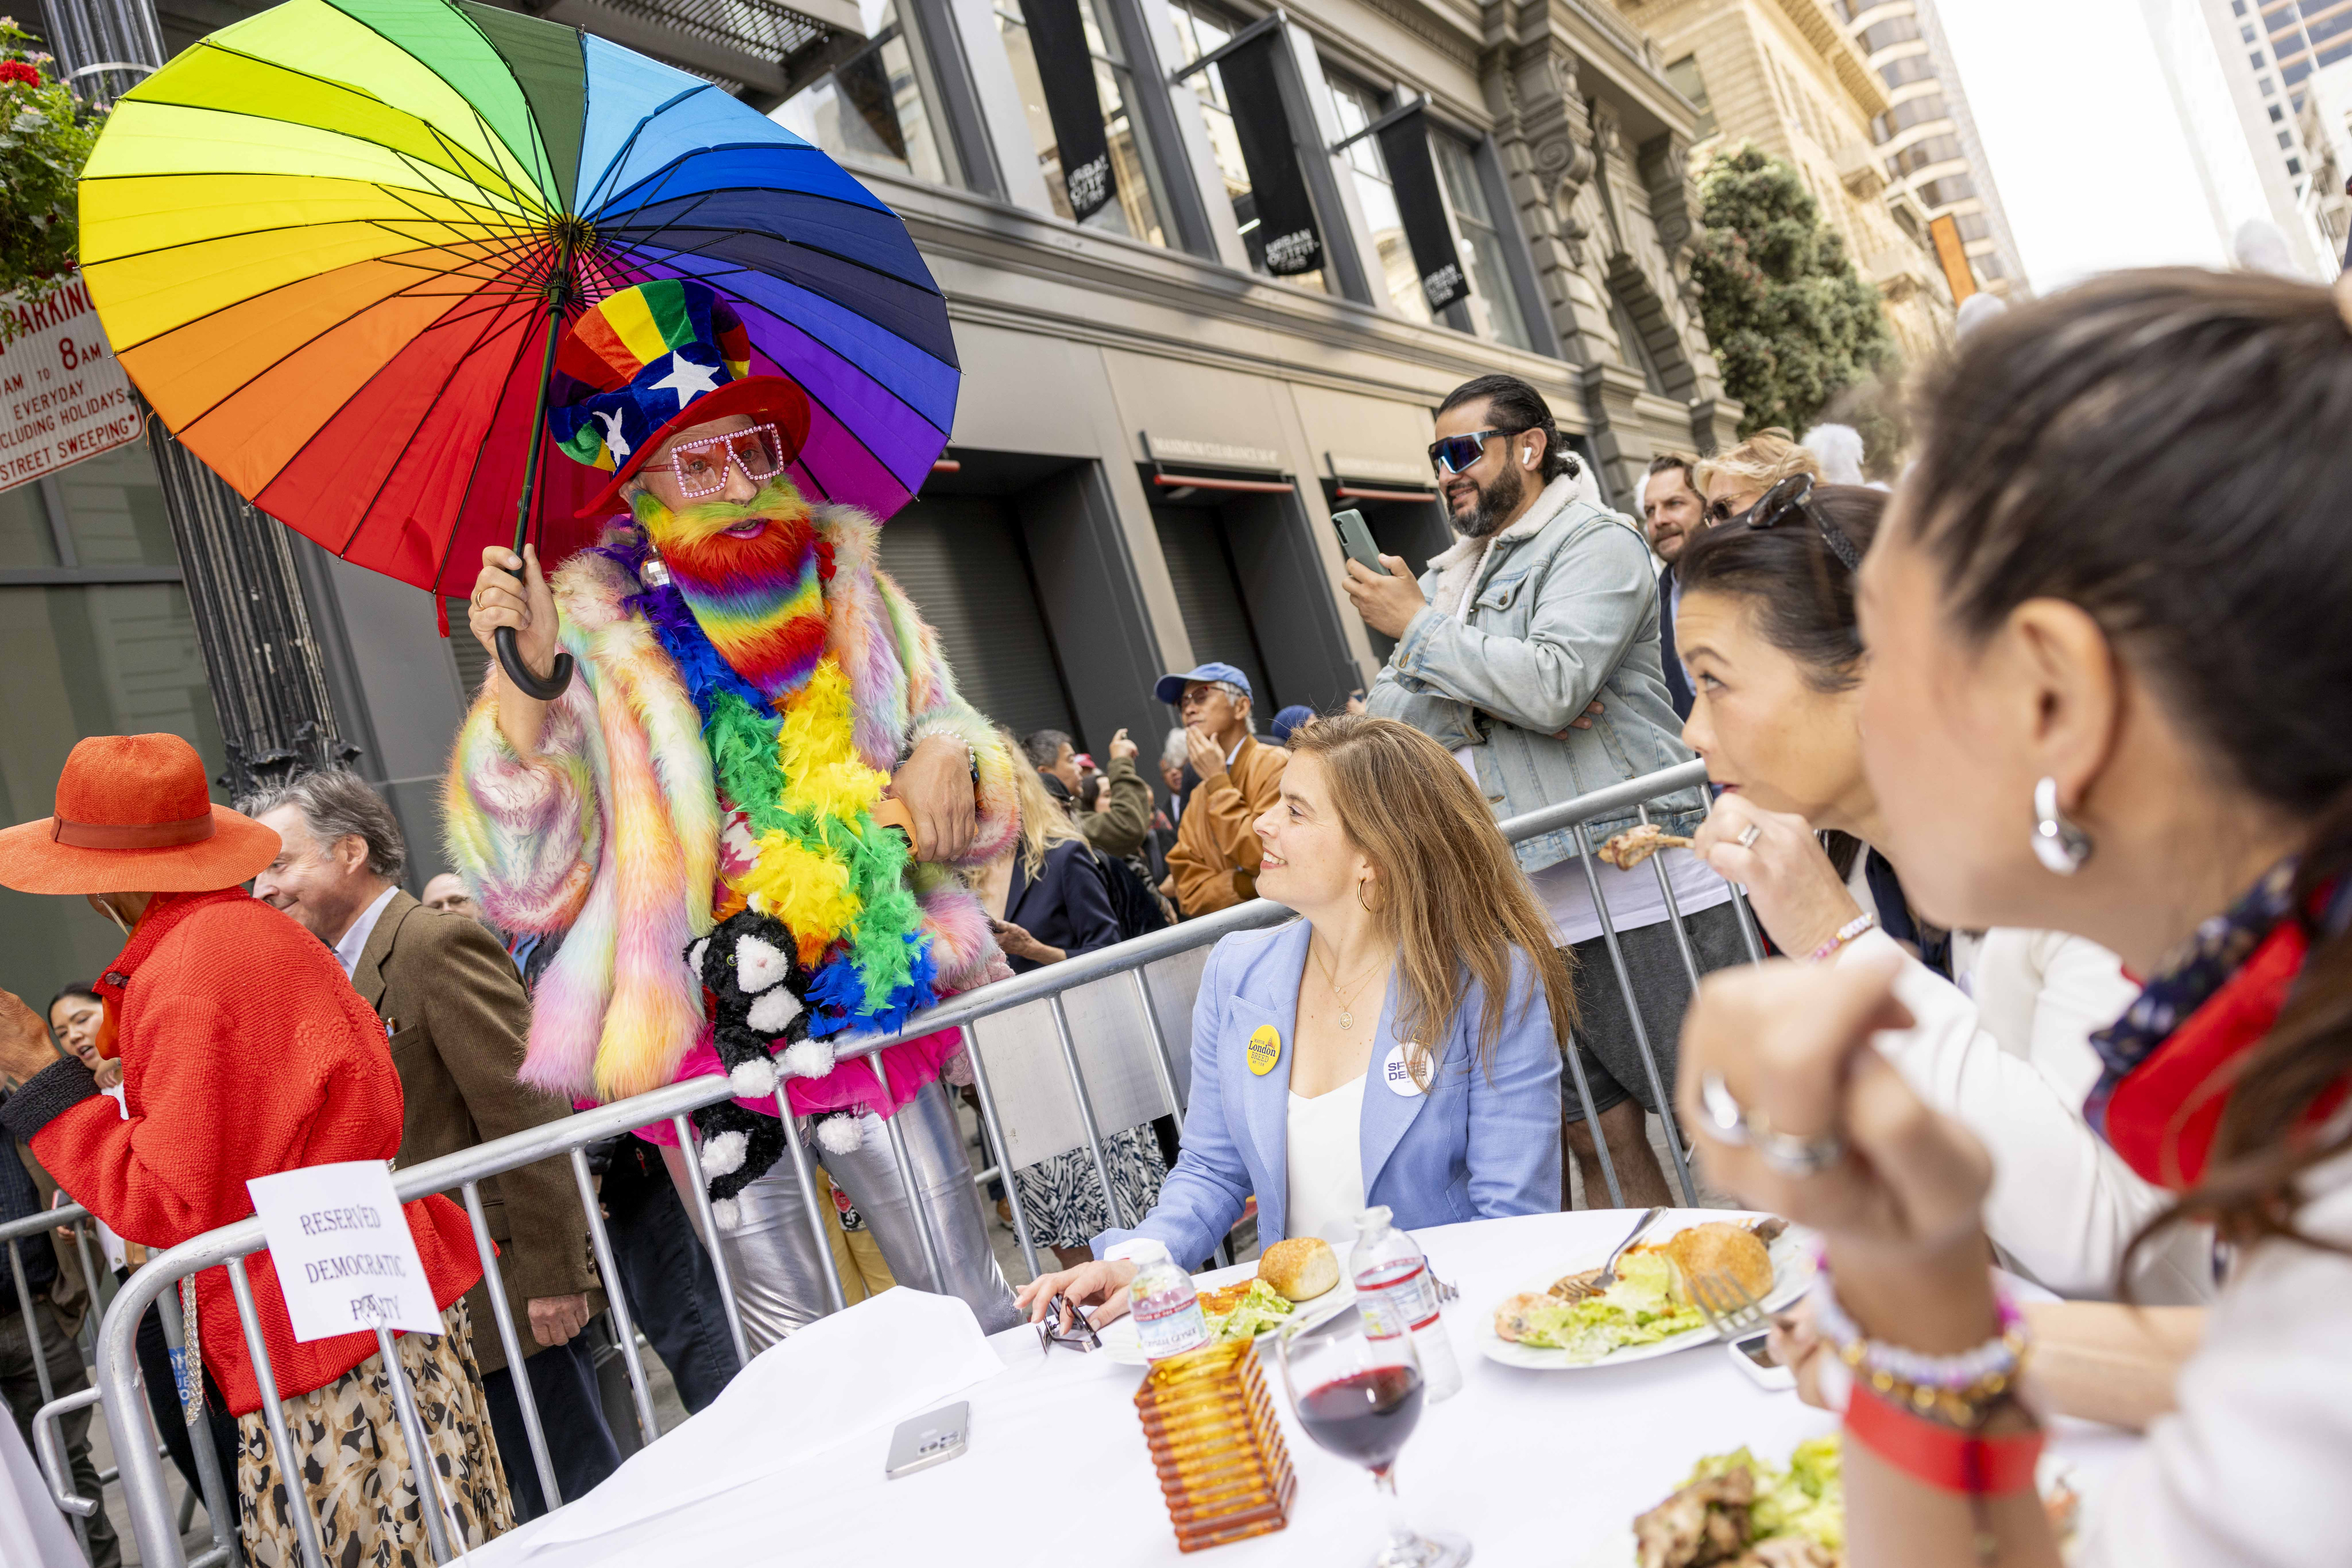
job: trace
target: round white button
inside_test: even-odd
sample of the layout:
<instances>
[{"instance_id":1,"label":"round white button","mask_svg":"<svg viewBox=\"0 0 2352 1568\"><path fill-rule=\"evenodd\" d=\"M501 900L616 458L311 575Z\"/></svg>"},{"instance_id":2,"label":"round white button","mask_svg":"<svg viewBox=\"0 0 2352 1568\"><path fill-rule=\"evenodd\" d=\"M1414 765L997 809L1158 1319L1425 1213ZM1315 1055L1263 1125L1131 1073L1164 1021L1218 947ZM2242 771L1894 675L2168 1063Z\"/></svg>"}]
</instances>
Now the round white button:
<instances>
[{"instance_id":1,"label":"round white button","mask_svg":"<svg viewBox=\"0 0 2352 1568\"><path fill-rule=\"evenodd\" d=\"M1407 1055L1407 1045L1401 1043L1392 1047L1384 1061L1381 1073L1381 1079L1392 1092L1404 1097L1420 1096L1425 1092L1424 1085L1415 1080ZM1433 1063L1424 1066L1424 1071L1433 1070Z\"/></svg>"}]
</instances>

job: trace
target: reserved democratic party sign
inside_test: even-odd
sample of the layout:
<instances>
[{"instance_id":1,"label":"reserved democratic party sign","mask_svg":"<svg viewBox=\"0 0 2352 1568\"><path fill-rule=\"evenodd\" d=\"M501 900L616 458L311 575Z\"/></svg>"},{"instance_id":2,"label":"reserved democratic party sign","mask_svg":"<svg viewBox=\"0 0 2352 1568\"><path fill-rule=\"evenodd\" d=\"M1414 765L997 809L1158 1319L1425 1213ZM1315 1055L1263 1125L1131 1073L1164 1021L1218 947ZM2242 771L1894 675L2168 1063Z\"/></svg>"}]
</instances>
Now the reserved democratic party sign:
<instances>
[{"instance_id":1,"label":"reserved democratic party sign","mask_svg":"<svg viewBox=\"0 0 2352 1568\"><path fill-rule=\"evenodd\" d=\"M262 1225L298 1342L384 1328L435 1334L444 1329L427 1276L383 1162L360 1161L308 1167L249 1180L247 1184Z\"/></svg>"}]
</instances>

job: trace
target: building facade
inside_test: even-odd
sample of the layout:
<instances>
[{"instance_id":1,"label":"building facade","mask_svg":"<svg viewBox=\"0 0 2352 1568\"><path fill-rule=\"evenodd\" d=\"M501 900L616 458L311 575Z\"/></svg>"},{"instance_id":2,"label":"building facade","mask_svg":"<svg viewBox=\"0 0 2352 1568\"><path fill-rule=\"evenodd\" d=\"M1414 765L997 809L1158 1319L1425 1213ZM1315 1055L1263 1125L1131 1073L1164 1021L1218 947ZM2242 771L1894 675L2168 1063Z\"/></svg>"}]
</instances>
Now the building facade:
<instances>
[{"instance_id":1,"label":"building facade","mask_svg":"<svg viewBox=\"0 0 2352 1568\"><path fill-rule=\"evenodd\" d=\"M2223 251L2234 255L2241 228L2252 219L2271 223L2284 235L2293 267L2308 277L2332 279L2338 268L2336 258L2326 253L2306 214L2316 175L2315 150L2307 144L2301 121L2314 72L2352 57L2352 0L2141 0L2146 19L2185 132Z\"/></svg>"},{"instance_id":2,"label":"building facade","mask_svg":"<svg viewBox=\"0 0 2352 1568\"><path fill-rule=\"evenodd\" d=\"M1836 0L1852 35L1888 92L1888 107L1872 124L1892 187L1912 198L1931 222L1950 216L1977 287L2005 298L2021 298L2031 290L1961 80L1932 0Z\"/></svg>"},{"instance_id":3,"label":"building facade","mask_svg":"<svg viewBox=\"0 0 2352 1568\"><path fill-rule=\"evenodd\" d=\"M2352 58L2344 58L2315 70L2303 88L2304 96L2297 116L2298 132L2310 154L2309 179L2301 202L2302 216L2322 258L2324 276L2343 268L2352 238Z\"/></svg>"},{"instance_id":4,"label":"building facade","mask_svg":"<svg viewBox=\"0 0 2352 1568\"><path fill-rule=\"evenodd\" d=\"M1892 181L1876 146L1875 123L1891 110L1889 92L1831 0L1616 0L1623 16L1655 39L1674 82L1706 110L1694 151L1701 162L1718 149L1749 142L1794 165L1827 222L1843 235L1858 274L1878 289L1897 347L1909 363L1930 358L1950 341L1954 300L1933 256L1927 212L1908 186Z\"/></svg>"},{"instance_id":5,"label":"building facade","mask_svg":"<svg viewBox=\"0 0 2352 1568\"><path fill-rule=\"evenodd\" d=\"M1621 507L1656 450L1712 450L1738 427L1699 324L1686 256L1696 220L1689 156L1700 111L1669 83L1657 48L1600 0L1310 0L1284 8L1213 0L1076 0L1104 151L1065 174L1048 90L1070 45L1015 0L558 0L534 8L713 79L829 151L904 217L948 298L963 380L950 445L919 497L883 529L883 559L940 631L968 697L1010 728L1063 727L1098 751L1121 726L1149 743L1173 721L1150 695L1155 676L1214 658L1250 671L1262 716L1292 701L1329 708L1369 680L1385 652L1346 605L1331 510L1359 507L1383 545L1416 566L1450 539L1425 460L1436 401L1463 380L1501 369L1534 382ZM135 447L0 496L0 596L16 667L5 782L11 821L39 814L71 742L87 733L167 728L194 739L219 773L224 750L152 457ZM431 598L292 539L296 575L342 739L399 810L414 848L412 887L442 868L436 795L446 749L485 663L463 629L445 641ZM43 996L110 953L104 925L59 921L40 902L0 892L0 985ZM1299 271L1295 225L1271 239L1252 176L1272 147L1305 204L1318 264ZM261 6L239 0L162 0L166 55ZM1433 294L1416 258L1437 212L1456 274ZM1110 193L1074 222L1071 191Z\"/></svg>"}]
</instances>

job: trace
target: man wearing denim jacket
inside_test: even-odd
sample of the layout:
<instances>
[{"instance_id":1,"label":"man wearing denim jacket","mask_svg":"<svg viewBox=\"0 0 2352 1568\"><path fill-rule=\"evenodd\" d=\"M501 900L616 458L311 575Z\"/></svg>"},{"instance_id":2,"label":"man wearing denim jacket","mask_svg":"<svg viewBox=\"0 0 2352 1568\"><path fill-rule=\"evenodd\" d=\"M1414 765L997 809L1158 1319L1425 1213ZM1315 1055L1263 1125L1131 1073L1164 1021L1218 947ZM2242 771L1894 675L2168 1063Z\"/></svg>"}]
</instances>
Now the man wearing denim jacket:
<instances>
[{"instance_id":1,"label":"man wearing denim jacket","mask_svg":"<svg viewBox=\"0 0 2352 1568\"><path fill-rule=\"evenodd\" d=\"M1520 378L1490 374L1454 389L1438 411L1432 457L1457 540L1415 584L1401 558L1382 557L1388 577L1349 562L1346 589L1369 626L1397 640L1367 700L1369 711L1412 724L1452 749L1504 819L1689 761L1661 666L1661 611L1652 556L1636 525L1601 506L1594 480L1561 440L1539 393ZM1651 865L1622 872L1594 861L1651 1051L1645 1061L1600 922L1572 828L1520 842L1516 854L1576 963L1580 1064L1625 1205L1675 1202L1647 1137L1645 1112L1660 1112L1673 1092L1675 1042L1690 986L1659 879ZM1727 886L1682 849L1658 856L1702 971L1745 958ZM1563 1077L1567 1141L1593 1205L1607 1190L1572 1074ZM1704 795L1696 786L1649 805L1649 821L1685 836L1705 813ZM1588 824L1593 847L1640 820L1631 805Z\"/></svg>"}]
</instances>

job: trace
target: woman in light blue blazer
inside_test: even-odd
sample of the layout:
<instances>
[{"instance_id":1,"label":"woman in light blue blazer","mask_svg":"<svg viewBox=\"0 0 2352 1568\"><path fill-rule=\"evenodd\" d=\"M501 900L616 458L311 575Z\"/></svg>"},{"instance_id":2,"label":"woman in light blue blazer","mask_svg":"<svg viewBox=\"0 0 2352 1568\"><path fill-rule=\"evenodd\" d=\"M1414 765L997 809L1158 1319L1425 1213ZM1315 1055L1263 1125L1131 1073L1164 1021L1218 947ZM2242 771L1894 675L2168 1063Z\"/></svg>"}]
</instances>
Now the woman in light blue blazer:
<instances>
[{"instance_id":1,"label":"woman in light blue blazer","mask_svg":"<svg viewBox=\"0 0 2352 1568\"><path fill-rule=\"evenodd\" d=\"M1452 757L1427 736L1392 721L1340 714L1294 730L1279 801L1254 824L1264 850L1257 891L1305 917L1277 929L1229 935L1212 951L1195 1003L1192 1089L1181 1157L1153 1209L1134 1230L1108 1230L1092 1241L1097 1261L1041 1278L1020 1293L1034 1320L1055 1293L1102 1305L1097 1322L1119 1315L1134 1265L1101 1255L1129 1236L1157 1238L1187 1266L1209 1257L1255 1194L1261 1240L1319 1234L1345 1247L1361 1208L1384 1205L1405 1229L1559 1208L1559 1047L1573 1025L1571 985L1543 915L1483 800Z\"/></svg>"}]
</instances>

